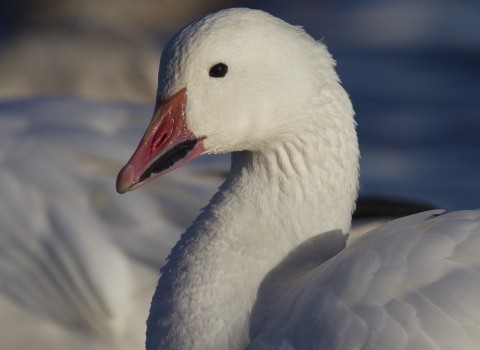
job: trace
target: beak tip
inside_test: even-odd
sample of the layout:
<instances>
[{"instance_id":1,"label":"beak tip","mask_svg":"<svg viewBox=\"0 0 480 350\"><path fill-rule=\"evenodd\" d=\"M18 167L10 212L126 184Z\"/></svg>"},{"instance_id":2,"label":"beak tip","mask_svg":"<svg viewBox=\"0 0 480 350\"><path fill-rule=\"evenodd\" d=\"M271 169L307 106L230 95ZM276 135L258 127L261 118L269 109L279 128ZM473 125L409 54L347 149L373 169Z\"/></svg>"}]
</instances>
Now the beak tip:
<instances>
[{"instance_id":1,"label":"beak tip","mask_svg":"<svg viewBox=\"0 0 480 350\"><path fill-rule=\"evenodd\" d=\"M121 194L125 193L130 190L133 184L134 167L130 164L128 164L122 168L117 177L116 184L116 188L117 192Z\"/></svg>"}]
</instances>

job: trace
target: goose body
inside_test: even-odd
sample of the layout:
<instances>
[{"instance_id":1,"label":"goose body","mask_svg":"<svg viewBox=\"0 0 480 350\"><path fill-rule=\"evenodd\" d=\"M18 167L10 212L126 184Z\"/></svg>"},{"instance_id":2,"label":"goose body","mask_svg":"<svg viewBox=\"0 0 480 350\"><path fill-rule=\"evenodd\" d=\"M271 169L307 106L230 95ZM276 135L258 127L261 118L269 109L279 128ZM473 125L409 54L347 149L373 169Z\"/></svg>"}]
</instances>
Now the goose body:
<instances>
[{"instance_id":1,"label":"goose body","mask_svg":"<svg viewBox=\"0 0 480 350\"><path fill-rule=\"evenodd\" d=\"M118 175L117 190L122 193L137 188L147 181L173 170L201 154L233 152L230 173L226 181L172 250L157 286L147 324L147 349L462 349L477 349L480 345L480 211L446 213L436 210L398 219L370 232L353 242L348 237L358 186L358 147L352 106L335 73L333 60L325 47L303 31L263 12L245 9L229 9L207 16L187 26L172 38L162 54L156 108L150 125L131 159Z\"/></svg>"}]
</instances>

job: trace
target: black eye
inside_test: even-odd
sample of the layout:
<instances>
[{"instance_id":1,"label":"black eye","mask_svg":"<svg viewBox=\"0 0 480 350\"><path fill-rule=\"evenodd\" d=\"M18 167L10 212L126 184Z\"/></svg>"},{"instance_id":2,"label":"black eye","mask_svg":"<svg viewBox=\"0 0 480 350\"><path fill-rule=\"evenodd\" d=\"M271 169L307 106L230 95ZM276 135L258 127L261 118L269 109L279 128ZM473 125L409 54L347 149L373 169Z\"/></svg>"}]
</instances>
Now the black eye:
<instances>
[{"instance_id":1,"label":"black eye","mask_svg":"<svg viewBox=\"0 0 480 350\"><path fill-rule=\"evenodd\" d=\"M228 66L223 63L219 63L213 66L212 66L209 72L209 76L211 77L220 78L225 76L228 70Z\"/></svg>"}]
</instances>

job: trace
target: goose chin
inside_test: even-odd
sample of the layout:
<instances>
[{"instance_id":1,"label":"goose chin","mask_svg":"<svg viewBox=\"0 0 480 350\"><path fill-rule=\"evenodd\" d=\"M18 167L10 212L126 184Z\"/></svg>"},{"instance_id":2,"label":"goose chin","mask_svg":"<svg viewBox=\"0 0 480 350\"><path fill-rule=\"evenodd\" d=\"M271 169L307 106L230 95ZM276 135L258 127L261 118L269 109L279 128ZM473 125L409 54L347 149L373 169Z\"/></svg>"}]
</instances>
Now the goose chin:
<instances>
[{"instance_id":1,"label":"goose chin","mask_svg":"<svg viewBox=\"0 0 480 350\"><path fill-rule=\"evenodd\" d=\"M186 89L184 88L168 98L158 101L152 120L137 148L131 158L118 174L116 185L117 192L122 193L135 189L148 182L181 166L205 152L201 141L205 138L198 138L187 128L185 115L186 97Z\"/></svg>"}]
</instances>

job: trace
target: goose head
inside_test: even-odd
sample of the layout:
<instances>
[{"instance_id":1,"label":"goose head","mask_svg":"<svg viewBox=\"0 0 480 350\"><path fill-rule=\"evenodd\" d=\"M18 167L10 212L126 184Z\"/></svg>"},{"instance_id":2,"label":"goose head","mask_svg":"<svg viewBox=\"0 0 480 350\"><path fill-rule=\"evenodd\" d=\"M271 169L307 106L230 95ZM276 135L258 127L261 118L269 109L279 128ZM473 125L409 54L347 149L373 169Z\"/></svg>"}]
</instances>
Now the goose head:
<instances>
[{"instance_id":1,"label":"goose head","mask_svg":"<svg viewBox=\"0 0 480 350\"><path fill-rule=\"evenodd\" d=\"M316 41L302 29L291 25L262 11L245 9L228 9L205 17L190 24L177 33L164 48L160 63L156 108L150 124L137 149L127 164L120 172L117 179L117 192L122 193L132 190L161 175L171 171L201 154L240 151L266 152L287 139L310 132L314 127L324 133L332 123L331 114L354 116L349 100L339 83L334 68L334 62L324 45Z\"/></svg>"}]
</instances>

